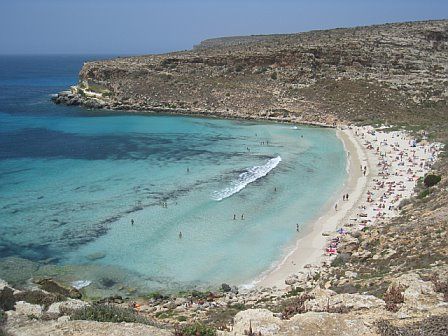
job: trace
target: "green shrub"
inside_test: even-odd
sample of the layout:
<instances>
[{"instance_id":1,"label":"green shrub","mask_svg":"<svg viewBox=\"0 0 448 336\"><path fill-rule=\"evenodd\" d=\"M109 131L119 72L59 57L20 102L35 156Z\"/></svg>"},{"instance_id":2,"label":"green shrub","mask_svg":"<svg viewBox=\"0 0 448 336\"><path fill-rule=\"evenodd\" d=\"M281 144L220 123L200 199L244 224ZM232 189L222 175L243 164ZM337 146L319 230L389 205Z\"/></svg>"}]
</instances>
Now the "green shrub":
<instances>
[{"instance_id":1,"label":"green shrub","mask_svg":"<svg viewBox=\"0 0 448 336\"><path fill-rule=\"evenodd\" d=\"M3 328L3 324L6 322L7 316L3 310L1 308L0 311L0 336L7 336L11 335L7 333Z\"/></svg>"},{"instance_id":2,"label":"green shrub","mask_svg":"<svg viewBox=\"0 0 448 336\"><path fill-rule=\"evenodd\" d=\"M301 287L296 287L291 290L287 292L285 296L288 297L296 296L303 292L305 290Z\"/></svg>"},{"instance_id":3,"label":"green shrub","mask_svg":"<svg viewBox=\"0 0 448 336\"><path fill-rule=\"evenodd\" d=\"M331 262L331 266L334 267L339 267L345 265L346 262L350 259L350 255L346 253L340 253L342 254L338 254L335 259Z\"/></svg>"},{"instance_id":4,"label":"green shrub","mask_svg":"<svg viewBox=\"0 0 448 336\"><path fill-rule=\"evenodd\" d=\"M174 332L174 336L214 336L218 335L216 329L199 322L197 322L193 324L189 324L181 326L177 325L175 328Z\"/></svg>"},{"instance_id":5,"label":"green shrub","mask_svg":"<svg viewBox=\"0 0 448 336\"><path fill-rule=\"evenodd\" d=\"M159 319L165 319L173 317L174 314L175 316L175 311L171 309L169 309L165 311L160 311L155 314L155 317Z\"/></svg>"},{"instance_id":6,"label":"green shrub","mask_svg":"<svg viewBox=\"0 0 448 336\"><path fill-rule=\"evenodd\" d=\"M37 304L42 305L47 308L53 303L58 302L65 301L66 297L60 294L45 293L45 292L38 290L31 291L27 291L19 293L14 296L17 301L24 301L33 304Z\"/></svg>"},{"instance_id":7,"label":"green shrub","mask_svg":"<svg viewBox=\"0 0 448 336\"><path fill-rule=\"evenodd\" d=\"M112 97L113 95L114 94L110 91L105 91L107 92L103 92L102 95L104 97Z\"/></svg>"},{"instance_id":8,"label":"green shrub","mask_svg":"<svg viewBox=\"0 0 448 336\"><path fill-rule=\"evenodd\" d=\"M437 175L431 174L430 174L425 177L423 182L426 187L431 187L435 185L441 181L441 177Z\"/></svg>"},{"instance_id":9,"label":"green shrub","mask_svg":"<svg viewBox=\"0 0 448 336\"><path fill-rule=\"evenodd\" d=\"M278 77L277 72L273 72L271 75L271 79L276 80L277 80Z\"/></svg>"},{"instance_id":10,"label":"green shrub","mask_svg":"<svg viewBox=\"0 0 448 336\"><path fill-rule=\"evenodd\" d=\"M0 328L0 336L11 336L11 334L7 333L1 326Z\"/></svg>"},{"instance_id":11,"label":"green shrub","mask_svg":"<svg viewBox=\"0 0 448 336\"><path fill-rule=\"evenodd\" d=\"M9 310L13 310L16 302L12 289L8 287L4 287L4 288L0 293L0 310L8 311Z\"/></svg>"},{"instance_id":12,"label":"green shrub","mask_svg":"<svg viewBox=\"0 0 448 336\"><path fill-rule=\"evenodd\" d=\"M422 199L429 195L431 192L431 190L430 189L426 189L424 190L418 194L417 199Z\"/></svg>"},{"instance_id":13,"label":"green shrub","mask_svg":"<svg viewBox=\"0 0 448 336\"><path fill-rule=\"evenodd\" d=\"M237 72L241 72L244 68L242 64L237 64L235 68L236 73Z\"/></svg>"},{"instance_id":14,"label":"green shrub","mask_svg":"<svg viewBox=\"0 0 448 336\"><path fill-rule=\"evenodd\" d=\"M163 300L167 298L168 297L161 294L162 293L155 291L157 292L153 292L149 293L148 297L149 299L158 300Z\"/></svg>"},{"instance_id":15,"label":"green shrub","mask_svg":"<svg viewBox=\"0 0 448 336\"><path fill-rule=\"evenodd\" d=\"M69 314L72 320L86 320L102 322L112 322L121 323L119 322L137 323L153 325L153 322L136 314L132 309L119 307L113 305L107 304L95 304L97 305L88 306L84 308L76 309L70 311Z\"/></svg>"}]
</instances>

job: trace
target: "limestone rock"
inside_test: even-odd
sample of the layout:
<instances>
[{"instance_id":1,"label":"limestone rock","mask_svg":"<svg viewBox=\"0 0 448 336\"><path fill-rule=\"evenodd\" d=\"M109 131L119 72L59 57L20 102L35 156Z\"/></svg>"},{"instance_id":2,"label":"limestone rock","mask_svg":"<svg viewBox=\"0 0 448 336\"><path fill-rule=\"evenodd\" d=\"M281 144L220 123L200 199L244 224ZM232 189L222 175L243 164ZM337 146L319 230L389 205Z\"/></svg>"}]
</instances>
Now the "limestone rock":
<instances>
[{"instance_id":1,"label":"limestone rock","mask_svg":"<svg viewBox=\"0 0 448 336\"><path fill-rule=\"evenodd\" d=\"M264 309L250 309L239 313L234 317L235 324L233 330L228 333L223 333L223 335L244 335L250 324L254 333L260 332L264 336L276 335L283 336L295 336L299 335L310 336L316 335L337 336L343 335L348 336L357 336L361 335L370 336L377 335L374 329L365 323L365 318L360 316L341 314L332 314L321 312L310 312L293 316L290 320L282 320L269 311Z\"/></svg>"},{"instance_id":2,"label":"limestone rock","mask_svg":"<svg viewBox=\"0 0 448 336\"><path fill-rule=\"evenodd\" d=\"M233 335L245 335L245 330L249 330L249 325L251 325L253 331L257 333L260 332L264 335L272 335L277 334L280 329L282 322L278 317L274 317L273 313L271 311L264 309L250 309L238 313L234 319Z\"/></svg>"},{"instance_id":3,"label":"limestone rock","mask_svg":"<svg viewBox=\"0 0 448 336\"><path fill-rule=\"evenodd\" d=\"M341 253L350 253L350 254L358 250L359 246L359 240L356 238L349 235L345 235L340 244L338 247L338 252Z\"/></svg>"},{"instance_id":4,"label":"limestone rock","mask_svg":"<svg viewBox=\"0 0 448 336\"><path fill-rule=\"evenodd\" d=\"M12 315L21 315L27 317L41 318L43 311L43 307L37 304L32 304L22 301L17 301L15 307L15 311L8 312Z\"/></svg>"},{"instance_id":5,"label":"limestone rock","mask_svg":"<svg viewBox=\"0 0 448 336\"><path fill-rule=\"evenodd\" d=\"M356 278L358 275L358 273L356 272L349 271L345 271L345 273L344 273L347 278Z\"/></svg>"},{"instance_id":6,"label":"limestone rock","mask_svg":"<svg viewBox=\"0 0 448 336\"><path fill-rule=\"evenodd\" d=\"M6 331L15 336L27 336L31 335L36 336L94 336L149 336L171 336L172 332L169 330L160 329L150 326L131 323L103 323L91 321L66 321L66 319L62 319L61 321L35 321L24 324L7 325Z\"/></svg>"},{"instance_id":7,"label":"limestone rock","mask_svg":"<svg viewBox=\"0 0 448 336\"><path fill-rule=\"evenodd\" d=\"M338 294L331 290L317 287L309 293L315 298L310 300L306 304L307 308L313 311L326 311L329 309L346 308L351 310L355 310L379 308L383 308L385 305L384 301L371 295L351 294Z\"/></svg>"},{"instance_id":8,"label":"limestone rock","mask_svg":"<svg viewBox=\"0 0 448 336\"><path fill-rule=\"evenodd\" d=\"M340 299L341 301L340 305L354 310L366 309L381 308L385 308L385 303L383 300L379 299L372 295L350 294L339 294L334 299L335 301Z\"/></svg>"},{"instance_id":9,"label":"limestone rock","mask_svg":"<svg viewBox=\"0 0 448 336\"><path fill-rule=\"evenodd\" d=\"M299 284L297 285L302 285L306 283L309 277L309 275L304 273L305 272L298 272L298 273L291 275L285 280L285 284L290 285Z\"/></svg>"},{"instance_id":10,"label":"limestone rock","mask_svg":"<svg viewBox=\"0 0 448 336\"><path fill-rule=\"evenodd\" d=\"M329 336L338 336L342 335L349 336L356 336L360 335L369 336L377 335L375 331L365 324L365 320L360 316L348 316L344 314L331 314L323 312L318 313L313 312L303 314L294 316L291 320L292 327L282 335L314 335L319 334Z\"/></svg>"},{"instance_id":11,"label":"limestone rock","mask_svg":"<svg viewBox=\"0 0 448 336\"><path fill-rule=\"evenodd\" d=\"M175 305L178 306L185 305L183 304L187 303L188 300L186 298L178 297L180 298L176 298L174 302Z\"/></svg>"},{"instance_id":12,"label":"limestone rock","mask_svg":"<svg viewBox=\"0 0 448 336\"><path fill-rule=\"evenodd\" d=\"M365 250L357 252L356 252L352 254L352 256L359 259L360 260L365 260L371 257L372 255L373 254L369 251Z\"/></svg>"},{"instance_id":13,"label":"limestone rock","mask_svg":"<svg viewBox=\"0 0 448 336\"><path fill-rule=\"evenodd\" d=\"M409 273L401 276L390 284L389 289L394 286L401 286L405 288L404 293L403 291L405 309L414 310L426 310L443 303L443 298L441 294L434 291L433 284L428 281L423 281L419 275L415 273Z\"/></svg>"},{"instance_id":14,"label":"limestone rock","mask_svg":"<svg viewBox=\"0 0 448 336\"><path fill-rule=\"evenodd\" d=\"M71 309L80 309L85 307L89 305L89 304L83 301L79 300L72 299L68 299L67 301L56 302L56 303L51 304L47 311L48 313L59 314Z\"/></svg>"}]
</instances>

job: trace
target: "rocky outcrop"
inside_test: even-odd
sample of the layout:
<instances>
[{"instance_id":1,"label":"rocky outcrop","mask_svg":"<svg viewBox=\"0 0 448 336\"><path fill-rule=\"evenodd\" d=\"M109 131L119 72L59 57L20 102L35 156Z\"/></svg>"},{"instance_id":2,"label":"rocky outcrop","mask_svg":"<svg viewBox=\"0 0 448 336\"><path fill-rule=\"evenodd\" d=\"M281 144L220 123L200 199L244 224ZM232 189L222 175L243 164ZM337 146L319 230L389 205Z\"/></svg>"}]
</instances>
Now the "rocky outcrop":
<instances>
[{"instance_id":1,"label":"rocky outcrop","mask_svg":"<svg viewBox=\"0 0 448 336\"><path fill-rule=\"evenodd\" d=\"M171 331L145 325L133 323L114 323L106 322L84 321L68 321L62 318L60 320L52 321L29 320L29 317L23 316L22 324L18 324L13 328L7 328L6 331L12 335L17 336L46 336L50 335L55 336L123 336L131 335L136 336L145 336L149 335L158 336L173 336Z\"/></svg>"},{"instance_id":2,"label":"rocky outcrop","mask_svg":"<svg viewBox=\"0 0 448 336\"><path fill-rule=\"evenodd\" d=\"M63 285L52 279L48 278L44 278L36 281L37 284L44 290L48 292L62 295L69 298L78 299L82 297L81 293L76 288Z\"/></svg>"},{"instance_id":3,"label":"rocky outcrop","mask_svg":"<svg viewBox=\"0 0 448 336\"><path fill-rule=\"evenodd\" d=\"M235 324L232 331L228 335L246 335L250 327L256 336L259 333L264 336L275 335L289 336L302 335L315 335L317 334L338 336L343 335L351 336L366 335L378 335L373 328L369 327L369 322L361 316L352 315L332 314L324 312L310 312L303 314L294 316L291 320L281 320L280 318L273 316L272 312L262 309L249 310L238 313L235 317Z\"/></svg>"},{"instance_id":4,"label":"rocky outcrop","mask_svg":"<svg viewBox=\"0 0 448 336\"><path fill-rule=\"evenodd\" d=\"M422 118L415 110L428 111L444 119L448 98L446 73L448 66L448 20L435 21L392 24L283 35L240 37L208 40L203 42L193 50L168 54L121 58L85 63L80 73L80 82L69 94L64 93L54 101L74 105L81 104L91 108L99 108L178 113L209 114L220 117L235 117L278 120L319 122L331 124L337 120L344 120L372 122L381 118L393 122L412 115Z\"/></svg>"}]
</instances>

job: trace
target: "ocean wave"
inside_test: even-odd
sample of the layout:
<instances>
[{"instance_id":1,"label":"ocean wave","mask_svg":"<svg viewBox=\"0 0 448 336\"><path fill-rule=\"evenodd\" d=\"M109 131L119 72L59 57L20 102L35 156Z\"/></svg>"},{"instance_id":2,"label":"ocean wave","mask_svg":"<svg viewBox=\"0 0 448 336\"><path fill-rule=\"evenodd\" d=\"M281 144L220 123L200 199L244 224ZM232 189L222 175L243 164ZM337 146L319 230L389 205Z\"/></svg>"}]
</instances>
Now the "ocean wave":
<instances>
[{"instance_id":1,"label":"ocean wave","mask_svg":"<svg viewBox=\"0 0 448 336\"><path fill-rule=\"evenodd\" d=\"M214 192L212 198L217 201L220 201L231 196L236 193L237 193L243 189L249 184L265 176L281 162L282 160L280 156L278 156L267 161L267 163L261 166L256 166L249 168L244 172L240 174L237 181L233 182L231 186L219 191Z\"/></svg>"},{"instance_id":2,"label":"ocean wave","mask_svg":"<svg viewBox=\"0 0 448 336\"><path fill-rule=\"evenodd\" d=\"M89 286L91 283L91 281L87 280L76 280L78 281L73 281L71 284L73 287L79 290L80 289Z\"/></svg>"}]
</instances>

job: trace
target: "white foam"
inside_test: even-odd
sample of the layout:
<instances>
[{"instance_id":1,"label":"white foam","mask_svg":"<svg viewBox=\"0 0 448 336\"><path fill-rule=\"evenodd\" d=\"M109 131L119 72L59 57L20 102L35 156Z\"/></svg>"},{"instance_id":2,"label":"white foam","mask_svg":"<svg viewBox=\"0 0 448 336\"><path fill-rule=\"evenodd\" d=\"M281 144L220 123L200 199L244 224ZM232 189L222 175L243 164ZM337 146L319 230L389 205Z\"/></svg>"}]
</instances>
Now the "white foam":
<instances>
[{"instance_id":1,"label":"white foam","mask_svg":"<svg viewBox=\"0 0 448 336\"><path fill-rule=\"evenodd\" d=\"M71 284L73 287L79 290L80 289L89 286L91 283L91 281L87 280L76 280L78 281L73 281Z\"/></svg>"},{"instance_id":2,"label":"white foam","mask_svg":"<svg viewBox=\"0 0 448 336\"><path fill-rule=\"evenodd\" d=\"M220 201L224 199L229 197L245 188L248 184L253 182L265 176L281 162L282 160L280 156L278 156L269 160L268 160L266 164L261 166L256 166L249 168L244 172L240 174L237 181L233 182L231 186L219 191L214 192L212 198L217 201Z\"/></svg>"}]
</instances>

